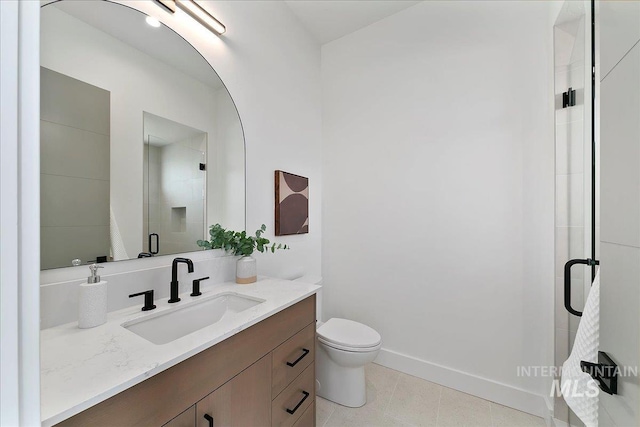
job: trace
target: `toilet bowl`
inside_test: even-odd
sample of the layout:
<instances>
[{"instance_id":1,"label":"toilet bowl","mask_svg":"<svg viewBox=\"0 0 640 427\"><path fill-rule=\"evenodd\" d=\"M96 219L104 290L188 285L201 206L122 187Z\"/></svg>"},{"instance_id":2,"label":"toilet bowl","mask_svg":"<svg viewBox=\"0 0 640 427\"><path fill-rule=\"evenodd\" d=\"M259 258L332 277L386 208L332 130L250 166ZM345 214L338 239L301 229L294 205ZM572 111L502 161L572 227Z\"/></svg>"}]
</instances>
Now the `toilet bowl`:
<instances>
[{"instance_id":1,"label":"toilet bowl","mask_svg":"<svg viewBox=\"0 0 640 427\"><path fill-rule=\"evenodd\" d=\"M381 347L381 336L373 329L363 324L345 319L333 318L317 327L316 350L316 394L321 397L347 407L362 407L366 402L366 387L364 366L375 359Z\"/></svg>"}]
</instances>

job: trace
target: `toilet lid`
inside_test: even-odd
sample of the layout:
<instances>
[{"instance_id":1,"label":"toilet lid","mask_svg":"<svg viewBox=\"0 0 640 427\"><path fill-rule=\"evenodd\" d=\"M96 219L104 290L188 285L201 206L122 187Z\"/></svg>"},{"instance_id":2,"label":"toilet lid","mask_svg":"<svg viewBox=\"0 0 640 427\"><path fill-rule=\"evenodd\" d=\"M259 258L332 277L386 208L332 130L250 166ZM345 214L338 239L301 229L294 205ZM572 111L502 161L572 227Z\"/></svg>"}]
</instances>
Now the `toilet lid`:
<instances>
[{"instance_id":1,"label":"toilet lid","mask_svg":"<svg viewBox=\"0 0 640 427\"><path fill-rule=\"evenodd\" d=\"M350 320L338 318L332 318L317 329L318 336L321 340L330 344L335 344L343 347L352 348L368 348L378 346L381 342L381 337L379 333L373 329L363 324Z\"/></svg>"}]
</instances>

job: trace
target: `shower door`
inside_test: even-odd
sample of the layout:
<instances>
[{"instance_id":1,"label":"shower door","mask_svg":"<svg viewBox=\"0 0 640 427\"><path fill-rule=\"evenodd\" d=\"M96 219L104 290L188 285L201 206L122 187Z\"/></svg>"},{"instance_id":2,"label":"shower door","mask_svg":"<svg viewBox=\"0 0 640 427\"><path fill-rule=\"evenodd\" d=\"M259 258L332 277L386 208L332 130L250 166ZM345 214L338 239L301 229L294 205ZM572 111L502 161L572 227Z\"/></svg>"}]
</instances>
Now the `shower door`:
<instances>
[{"instance_id":1,"label":"shower door","mask_svg":"<svg viewBox=\"0 0 640 427\"><path fill-rule=\"evenodd\" d=\"M571 352L580 320L579 314L583 309L595 271L589 260L598 260L597 229L598 209L595 164L597 157L594 152L592 118L591 2L573 1L565 1L554 27L555 136L556 152L556 186L555 259L556 282L555 315L555 365L560 368ZM554 418L573 426L584 425L569 408L561 396L554 396ZM565 287L565 266L572 259L576 264L571 268L567 283L570 303L566 302Z\"/></svg>"}]
</instances>

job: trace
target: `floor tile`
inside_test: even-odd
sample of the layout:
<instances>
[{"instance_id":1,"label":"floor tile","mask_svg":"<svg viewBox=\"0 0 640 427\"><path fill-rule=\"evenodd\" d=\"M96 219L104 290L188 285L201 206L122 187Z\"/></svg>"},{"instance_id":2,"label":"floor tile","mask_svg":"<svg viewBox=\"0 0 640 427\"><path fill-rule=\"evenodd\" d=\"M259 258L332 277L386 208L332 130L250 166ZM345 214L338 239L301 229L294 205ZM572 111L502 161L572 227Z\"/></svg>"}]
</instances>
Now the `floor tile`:
<instances>
[{"instance_id":1,"label":"floor tile","mask_svg":"<svg viewBox=\"0 0 640 427\"><path fill-rule=\"evenodd\" d=\"M362 408L348 408L324 399L322 411L330 411L326 425L370 425L368 424L357 424L361 422L374 423L373 425L402 425L399 421L391 419L385 420L384 412L388 406L392 395L398 381L400 372L372 363L365 367L366 376L367 398L367 402ZM319 411L316 418L318 427L322 425Z\"/></svg>"},{"instance_id":2,"label":"floor tile","mask_svg":"<svg viewBox=\"0 0 640 427\"><path fill-rule=\"evenodd\" d=\"M418 426L436 426L440 396L442 387L436 384L414 377L401 373L398 382L388 407L386 414L396 419Z\"/></svg>"},{"instance_id":3,"label":"floor tile","mask_svg":"<svg viewBox=\"0 0 640 427\"><path fill-rule=\"evenodd\" d=\"M324 427L410 427L413 426L399 419L395 419L372 407L365 407L354 409L340 406L332 413Z\"/></svg>"},{"instance_id":4,"label":"floor tile","mask_svg":"<svg viewBox=\"0 0 640 427\"><path fill-rule=\"evenodd\" d=\"M543 427L547 425L542 418L494 403L491 403L491 413L494 427Z\"/></svg>"},{"instance_id":5,"label":"floor tile","mask_svg":"<svg viewBox=\"0 0 640 427\"><path fill-rule=\"evenodd\" d=\"M437 426L442 427L472 427L492 427L490 402L486 400L445 387L443 386L438 413Z\"/></svg>"},{"instance_id":6,"label":"floor tile","mask_svg":"<svg viewBox=\"0 0 640 427\"><path fill-rule=\"evenodd\" d=\"M365 406L373 407L380 411L386 411L397 383L400 376L400 372L382 366L374 363L370 363L365 368L365 372L367 391L367 402Z\"/></svg>"},{"instance_id":7,"label":"floor tile","mask_svg":"<svg viewBox=\"0 0 640 427\"><path fill-rule=\"evenodd\" d=\"M337 406L336 404L332 402L317 396L316 399L316 423L317 427L323 427L331 415L335 410Z\"/></svg>"},{"instance_id":8,"label":"floor tile","mask_svg":"<svg viewBox=\"0 0 640 427\"><path fill-rule=\"evenodd\" d=\"M347 427L352 426L375 427L403 426L474 427L545 427L544 419L522 412L412 376L375 364L365 366L367 386L367 402L362 408L348 408L318 397L316 403L317 427Z\"/></svg>"}]
</instances>

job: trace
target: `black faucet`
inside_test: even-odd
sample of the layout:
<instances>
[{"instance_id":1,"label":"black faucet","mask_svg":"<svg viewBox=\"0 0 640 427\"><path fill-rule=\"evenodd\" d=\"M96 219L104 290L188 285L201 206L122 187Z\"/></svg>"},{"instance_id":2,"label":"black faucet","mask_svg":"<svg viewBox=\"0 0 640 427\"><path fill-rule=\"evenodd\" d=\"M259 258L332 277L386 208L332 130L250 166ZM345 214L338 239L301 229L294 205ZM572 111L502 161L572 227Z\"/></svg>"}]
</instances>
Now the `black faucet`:
<instances>
[{"instance_id":1,"label":"black faucet","mask_svg":"<svg viewBox=\"0 0 640 427\"><path fill-rule=\"evenodd\" d=\"M177 278L177 268L179 263L186 263L188 267L188 272L193 273L194 269L192 261L190 259L177 257L173 260L172 265L172 277L170 295L169 303L175 303L180 301L180 298L178 297L179 289L179 284Z\"/></svg>"}]
</instances>

